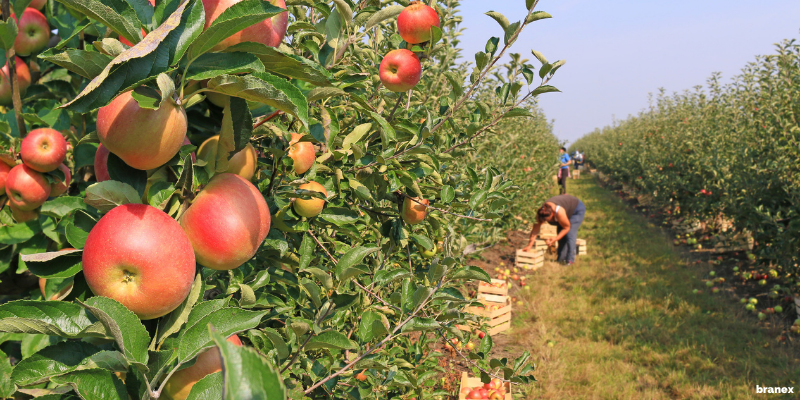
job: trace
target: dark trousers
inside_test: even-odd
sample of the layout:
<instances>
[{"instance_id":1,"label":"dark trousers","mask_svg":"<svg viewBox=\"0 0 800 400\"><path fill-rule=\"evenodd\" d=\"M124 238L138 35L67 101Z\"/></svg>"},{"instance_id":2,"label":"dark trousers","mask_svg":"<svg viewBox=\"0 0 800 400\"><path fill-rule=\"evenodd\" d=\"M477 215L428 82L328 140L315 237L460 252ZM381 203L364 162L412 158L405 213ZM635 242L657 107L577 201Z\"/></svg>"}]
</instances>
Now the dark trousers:
<instances>
[{"instance_id":1,"label":"dark trousers","mask_svg":"<svg viewBox=\"0 0 800 400\"><path fill-rule=\"evenodd\" d=\"M569 173L569 172L568 168L561 168L559 174L559 184L561 187L559 190L560 194L566 194L567 192L566 183L567 185L567 180Z\"/></svg>"},{"instance_id":2,"label":"dark trousers","mask_svg":"<svg viewBox=\"0 0 800 400\"><path fill-rule=\"evenodd\" d=\"M574 262L576 257L577 249L576 243L577 239L578 231L584 219L586 211L585 205L581 202L580 202L574 214L569 218L571 226L569 232L560 240L559 240L557 253L558 255L558 261ZM560 225L556 228L559 235L563 228Z\"/></svg>"}]
</instances>

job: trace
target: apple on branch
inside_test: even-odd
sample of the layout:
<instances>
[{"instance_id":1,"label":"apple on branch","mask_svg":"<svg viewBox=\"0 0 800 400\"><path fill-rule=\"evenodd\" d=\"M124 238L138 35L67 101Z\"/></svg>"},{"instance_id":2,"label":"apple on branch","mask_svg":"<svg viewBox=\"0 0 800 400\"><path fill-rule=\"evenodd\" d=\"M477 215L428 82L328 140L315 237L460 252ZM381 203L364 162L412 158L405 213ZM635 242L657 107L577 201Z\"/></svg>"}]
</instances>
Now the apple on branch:
<instances>
[{"instance_id":1,"label":"apple on branch","mask_svg":"<svg viewBox=\"0 0 800 400\"><path fill-rule=\"evenodd\" d=\"M10 73L8 61L7 60L5 65L0 72L0 106L12 106L12 86L9 80ZM21 96L24 96L31 83L31 77L29 68L21 58L15 56L15 66L17 79L19 84L19 88Z\"/></svg>"}]
</instances>

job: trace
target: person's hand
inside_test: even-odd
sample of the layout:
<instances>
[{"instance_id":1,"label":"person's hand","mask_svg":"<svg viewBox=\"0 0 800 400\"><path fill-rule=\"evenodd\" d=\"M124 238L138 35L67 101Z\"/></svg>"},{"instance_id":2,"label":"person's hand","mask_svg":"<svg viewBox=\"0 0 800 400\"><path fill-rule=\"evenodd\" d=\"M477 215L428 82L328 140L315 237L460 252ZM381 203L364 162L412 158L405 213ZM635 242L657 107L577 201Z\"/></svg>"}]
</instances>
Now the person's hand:
<instances>
[{"instance_id":1,"label":"person's hand","mask_svg":"<svg viewBox=\"0 0 800 400\"><path fill-rule=\"evenodd\" d=\"M522 249L523 252L528 252L532 249L532 245L530 245Z\"/></svg>"},{"instance_id":2,"label":"person's hand","mask_svg":"<svg viewBox=\"0 0 800 400\"><path fill-rule=\"evenodd\" d=\"M556 241L555 237L550 239L547 239L546 243L547 247L549 247L553 245Z\"/></svg>"}]
</instances>

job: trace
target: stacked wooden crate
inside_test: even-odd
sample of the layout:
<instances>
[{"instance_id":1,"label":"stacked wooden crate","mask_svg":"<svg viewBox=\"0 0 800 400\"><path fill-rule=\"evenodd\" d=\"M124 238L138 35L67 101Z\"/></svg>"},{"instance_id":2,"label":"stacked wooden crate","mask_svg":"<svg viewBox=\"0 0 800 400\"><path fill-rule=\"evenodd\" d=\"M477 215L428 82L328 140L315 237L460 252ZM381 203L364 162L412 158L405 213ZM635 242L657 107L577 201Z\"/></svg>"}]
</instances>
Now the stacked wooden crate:
<instances>
[{"instance_id":1,"label":"stacked wooden crate","mask_svg":"<svg viewBox=\"0 0 800 400\"><path fill-rule=\"evenodd\" d=\"M465 312L473 314L488 319L487 324L489 328L488 334L494 335L510 329L511 314L512 308L510 297L508 295L508 284L505 280L492 279L490 283L480 282L478 288L478 301L483 304L483 307L472 306L466 307Z\"/></svg>"},{"instance_id":2,"label":"stacked wooden crate","mask_svg":"<svg viewBox=\"0 0 800 400\"><path fill-rule=\"evenodd\" d=\"M582 172L578 169L576 169L572 171L572 176L576 179L580 178L580 172Z\"/></svg>"},{"instance_id":3,"label":"stacked wooden crate","mask_svg":"<svg viewBox=\"0 0 800 400\"><path fill-rule=\"evenodd\" d=\"M459 400L466 400L468 395L470 391L477 388L484 387L484 385L480 377L470 377L467 372L462 372L462 376L459 391ZM501 400L513 400L511 392L510 382L504 382L502 385L504 394Z\"/></svg>"},{"instance_id":4,"label":"stacked wooden crate","mask_svg":"<svg viewBox=\"0 0 800 400\"><path fill-rule=\"evenodd\" d=\"M586 255L587 253L587 243L585 239L577 239L576 242L577 251L577 255Z\"/></svg>"},{"instance_id":5,"label":"stacked wooden crate","mask_svg":"<svg viewBox=\"0 0 800 400\"><path fill-rule=\"evenodd\" d=\"M534 248L528 252L521 250L516 251L515 266L520 269L529 270L536 270L544 266L545 252L547 248L545 241L541 240L537 240Z\"/></svg>"}]
</instances>

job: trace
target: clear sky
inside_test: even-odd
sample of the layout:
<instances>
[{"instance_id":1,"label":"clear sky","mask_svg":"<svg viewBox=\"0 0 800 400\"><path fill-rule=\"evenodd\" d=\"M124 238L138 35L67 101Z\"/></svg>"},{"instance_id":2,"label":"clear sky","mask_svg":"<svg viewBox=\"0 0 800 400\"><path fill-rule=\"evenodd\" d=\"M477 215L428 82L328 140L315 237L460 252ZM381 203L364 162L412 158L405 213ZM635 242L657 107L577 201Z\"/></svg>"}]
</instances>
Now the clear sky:
<instances>
[{"instance_id":1,"label":"clear sky","mask_svg":"<svg viewBox=\"0 0 800 400\"><path fill-rule=\"evenodd\" d=\"M800 0L766 0L762 1L722 0L678 0L674 1L632 0L597 1L579 0L541 0L536 9L551 13L554 18L534 22L514 45L512 51L532 60L537 69L539 64L531 54L530 49L541 51L550 62L560 59L568 61L550 82L564 93L547 93L539 97L539 102L549 119L555 119L555 133L560 139L573 141L597 127L610 125L614 117L620 120L647 107L648 95L663 87L670 93L703 85L712 72L721 72L725 82L757 55L772 54L775 43L785 39L800 38ZM503 13L513 23L525 16L525 0L463 0L460 7L466 32L461 38L464 57L474 62L474 53L483 50L487 39L492 36L503 37L501 28L484 12L491 10Z\"/></svg>"}]
</instances>

